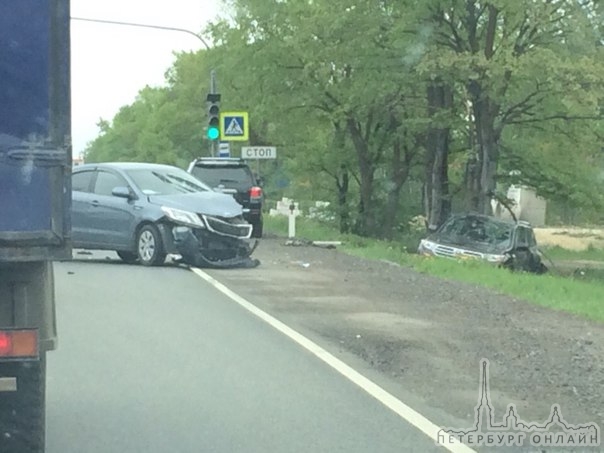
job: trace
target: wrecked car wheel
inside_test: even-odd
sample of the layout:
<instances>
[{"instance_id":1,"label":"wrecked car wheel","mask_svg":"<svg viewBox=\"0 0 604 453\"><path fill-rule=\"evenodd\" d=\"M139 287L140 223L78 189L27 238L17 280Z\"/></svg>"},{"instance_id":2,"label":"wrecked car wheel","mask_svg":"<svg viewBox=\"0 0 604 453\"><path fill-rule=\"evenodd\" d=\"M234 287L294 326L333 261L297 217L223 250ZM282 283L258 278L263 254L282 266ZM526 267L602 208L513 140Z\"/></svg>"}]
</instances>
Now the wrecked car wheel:
<instances>
[{"instance_id":1,"label":"wrecked car wheel","mask_svg":"<svg viewBox=\"0 0 604 453\"><path fill-rule=\"evenodd\" d=\"M166 255L159 229L154 225L148 224L141 227L137 235L137 255L140 263L146 266L154 266L163 264L165 261Z\"/></svg>"},{"instance_id":2,"label":"wrecked car wheel","mask_svg":"<svg viewBox=\"0 0 604 453\"><path fill-rule=\"evenodd\" d=\"M138 256L136 253L125 251L118 251L116 252L120 259L126 263L131 264L135 264L138 260Z\"/></svg>"}]
</instances>

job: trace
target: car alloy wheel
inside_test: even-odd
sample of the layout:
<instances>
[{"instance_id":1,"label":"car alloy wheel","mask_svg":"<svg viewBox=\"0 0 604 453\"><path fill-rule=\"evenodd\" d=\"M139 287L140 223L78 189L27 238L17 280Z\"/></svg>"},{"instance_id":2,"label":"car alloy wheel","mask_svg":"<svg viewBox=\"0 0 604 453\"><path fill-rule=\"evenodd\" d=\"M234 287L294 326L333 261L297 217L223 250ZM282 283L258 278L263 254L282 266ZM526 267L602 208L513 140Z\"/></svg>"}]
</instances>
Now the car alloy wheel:
<instances>
[{"instance_id":1,"label":"car alloy wheel","mask_svg":"<svg viewBox=\"0 0 604 453\"><path fill-rule=\"evenodd\" d=\"M137 241L137 252L139 260L143 265L150 266L158 265L162 264L165 260L166 255L164 251L160 234L158 228L154 225L148 224L140 228Z\"/></svg>"}]
</instances>

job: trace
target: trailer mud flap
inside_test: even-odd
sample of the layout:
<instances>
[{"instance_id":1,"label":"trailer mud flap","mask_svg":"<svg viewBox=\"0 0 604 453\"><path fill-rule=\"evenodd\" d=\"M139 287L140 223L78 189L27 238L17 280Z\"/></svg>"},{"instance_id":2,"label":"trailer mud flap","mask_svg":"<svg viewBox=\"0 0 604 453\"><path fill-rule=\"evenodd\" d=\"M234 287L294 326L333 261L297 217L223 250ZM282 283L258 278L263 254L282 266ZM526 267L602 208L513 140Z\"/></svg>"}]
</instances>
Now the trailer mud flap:
<instances>
[{"instance_id":1,"label":"trailer mud flap","mask_svg":"<svg viewBox=\"0 0 604 453\"><path fill-rule=\"evenodd\" d=\"M46 365L45 356L41 355L39 360L30 360L7 362L0 362L0 381L12 382L13 378L17 390L0 393L0 452L39 453L44 452L45 434L45 385Z\"/></svg>"}]
</instances>

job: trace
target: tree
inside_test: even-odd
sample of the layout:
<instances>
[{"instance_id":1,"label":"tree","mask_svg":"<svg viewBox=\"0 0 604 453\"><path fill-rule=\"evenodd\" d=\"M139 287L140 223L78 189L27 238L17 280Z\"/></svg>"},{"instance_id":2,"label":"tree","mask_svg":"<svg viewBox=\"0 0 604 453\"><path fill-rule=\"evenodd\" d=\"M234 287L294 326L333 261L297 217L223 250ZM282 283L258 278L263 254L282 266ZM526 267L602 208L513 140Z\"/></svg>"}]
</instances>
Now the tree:
<instances>
[{"instance_id":1,"label":"tree","mask_svg":"<svg viewBox=\"0 0 604 453\"><path fill-rule=\"evenodd\" d=\"M247 110L250 114L250 144L279 146L279 162L264 167L267 176L292 181L287 193L300 199L332 201L336 206L341 230L388 238L394 237L404 219L423 211L432 230L464 201L465 207L489 213L491 195L512 182L530 186L549 198L595 210L601 201L589 191L601 186L602 149L603 66L599 2L562 0L533 0L520 4L499 0L354 1L230 0L230 19L213 23L207 31L216 45L211 50L179 54L166 75L166 87L143 89L133 104L123 108L111 122L100 121L100 136L88 147L88 160L144 160L185 165L194 157L208 153L209 145L204 139L206 97L210 69L216 69L223 110Z\"/></svg>"},{"instance_id":2,"label":"tree","mask_svg":"<svg viewBox=\"0 0 604 453\"><path fill-rule=\"evenodd\" d=\"M354 229L359 233L389 235L396 221L400 191L407 177L412 158L417 152L412 136L416 133L407 129L402 113L409 115L417 107L410 102L414 88L407 74L401 71L401 66L388 68L383 61L394 61L398 55L398 38L393 33L396 20L402 20L401 10L379 2L363 1L347 8L340 2L327 1L299 2L254 0L231 2L234 12L234 25L220 23L213 29L215 42L236 50L240 62L249 68L258 91L271 94L273 111L287 112L292 109L301 109L309 117L322 117L332 128L333 136L343 136L343 142L350 141L356 158L355 180L359 185L359 221ZM383 165L390 167L387 202L383 206L375 193L376 171ZM345 169L336 185L339 191L349 186L343 182L349 175L348 158L335 159L332 167L325 172L331 177ZM338 146L328 152L339 154L344 147ZM280 125L288 121L280 117Z\"/></svg>"},{"instance_id":3,"label":"tree","mask_svg":"<svg viewBox=\"0 0 604 453\"><path fill-rule=\"evenodd\" d=\"M585 93L583 87L586 82L594 79L600 69L594 62L593 44L577 38L584 38L588 20L586 10L574 1L548 0L517 3L500 1L457 0L451 1L434 0L429 5L430 15L435 21L435 38L440 48L423 61L425 71L436 71L463 83L465 97L471 109L472 134L475 138L475 160L479 171L467 173L468 186L476 191L473 208L489 214L491 193L495 193L503 130L508 126L525 122L541 122L559 118L571 120L595 119L601 117L597 107L589 98L594 92ZM570 53L570 45L580 43L582 47L579 55ZM556 111L548 100L559 97L568 102L559 102Z\"/></svg>"}]
</instances>

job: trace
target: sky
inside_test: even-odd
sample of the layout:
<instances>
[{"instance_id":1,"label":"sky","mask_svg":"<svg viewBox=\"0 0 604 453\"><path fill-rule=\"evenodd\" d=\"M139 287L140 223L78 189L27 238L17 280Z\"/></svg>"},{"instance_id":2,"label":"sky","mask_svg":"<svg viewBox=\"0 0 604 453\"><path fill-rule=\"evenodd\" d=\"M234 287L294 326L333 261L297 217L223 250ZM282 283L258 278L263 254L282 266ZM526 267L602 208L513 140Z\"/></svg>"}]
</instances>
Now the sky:
<instances>
[{"instance_id":1,"label":"sky","mask_svg":"<svg viewBox=\"0 0 604 453\"><path fill-rule=\"evenodd\" d=\"M86 144L98 136L98 119L111 120L121 107L134 101L138 92L147 85L159 86L164 84L164 74L174 60L173 52L191 51L203 48L203 44L195 37L181 32L72 20L71 25L72 133L73 154L77 157L85 148ZM71 17L139 23L186 29L197 33L220 12L220 0L71 0Z\"/></svg>"}]
</instances>

